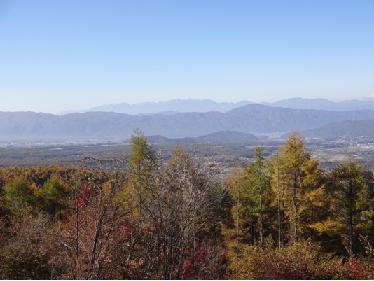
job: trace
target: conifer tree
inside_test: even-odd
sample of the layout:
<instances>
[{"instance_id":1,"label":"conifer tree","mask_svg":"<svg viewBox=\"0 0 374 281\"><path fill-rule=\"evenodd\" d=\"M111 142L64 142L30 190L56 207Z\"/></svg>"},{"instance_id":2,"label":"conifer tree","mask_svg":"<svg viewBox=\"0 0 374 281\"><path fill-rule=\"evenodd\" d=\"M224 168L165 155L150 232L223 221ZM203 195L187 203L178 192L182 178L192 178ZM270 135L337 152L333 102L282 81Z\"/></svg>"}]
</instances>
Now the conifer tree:
<instances>
[{"instance_id":1,"label":"conifer tree","mask_svg":"<svg viewBox=\"0 0 374 281\"><path fill-rule=\"evenodd\" d=\"M361 171L361 167L357 163L351 162L345 162L347 163L338 164L334 170L332 171L328 191L331 197L330 205L331 209L332 219L334 223L330 224L340 234L343 239L343 243L349 256L353 255L357 250L358 242L359 227L362 222L364 209L367 205L368 195L368 189Z\"/></svg>"},{"instance_id":2,"label":"conifer tree","mask_svg":"<svg viewBox=\"0 0 374 281\"><path fill-rule=\"evenodd\" d=\"M237 200L235 208L238 215L237 222L239 227L239 217L241 217L240 222L243 226L242 233L250 240L252 244L258 242L262 244L264 240L264 235L269 232L265 226L267 219L266 217L269 216L271 198L270 181L267 165L263 156L262 149L258 147L254 151L254 155L255 161L242 170L237 176L236 174L237 179L231 178L231 185L232 197L236 198Z\"/></svg>"},{"instance_id":3,"label":"conifer tree","mask_svg":"<svg viewBox=\"0 0 374 281\"><path fill-rule=\"evenodd\" d=\"M129 188L130 192L130 197L128 203L134 204L135 203L138 214L141 214L142 210L155 194L155 173L158 168L157 158L155 153L149 144L146 137L144 135L140 130L135 130L134 134L131 139L132 150L129 162L130 170L130 184Z\"/></svg>"},{"instance_id":4,"label":"conifer tree","mask_svg":"<svg viewBox=\"0 0 374 281\"><path fill-rule=\"evenodd\" d=\"M314 193L323 192L322 185L322 173L318 166L318 162L310 157L312 156L306 150L303 141L300 136L293 134L289 138L285 145L282 146L277 154L271 161L272 185L273 193L276 194L273 205L278 207L279 211L279 227L283 230L288 230L287 236L290 243L294 243L304 236L313 220L308 213L310 210L308 199Z\"/></svg>"}]
</instances>

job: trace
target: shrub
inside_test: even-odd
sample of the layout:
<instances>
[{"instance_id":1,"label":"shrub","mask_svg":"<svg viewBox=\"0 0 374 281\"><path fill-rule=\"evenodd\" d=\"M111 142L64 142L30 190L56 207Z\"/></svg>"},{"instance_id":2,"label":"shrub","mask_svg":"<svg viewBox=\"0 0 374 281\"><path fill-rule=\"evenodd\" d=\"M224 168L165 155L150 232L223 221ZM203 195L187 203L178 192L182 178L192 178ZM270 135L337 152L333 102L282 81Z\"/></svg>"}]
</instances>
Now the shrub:
<instances>
[{"instance_id":1,"label":"shrub","mask_svg":"<svg viewBox=\"0 0 374 281\"><path fill-rule=\"evenodd\" d=\"M279 249L275 249L271 247L244 246L231 263L232 278L237 279L274 279L278 280L285 279L291 279L295 280L306 279L371 279L374 275L374 260L350 259L344 262L342 259L336 258L322 252L319 246L308 241L304 241Z\"/></svg>"}]
</instances>

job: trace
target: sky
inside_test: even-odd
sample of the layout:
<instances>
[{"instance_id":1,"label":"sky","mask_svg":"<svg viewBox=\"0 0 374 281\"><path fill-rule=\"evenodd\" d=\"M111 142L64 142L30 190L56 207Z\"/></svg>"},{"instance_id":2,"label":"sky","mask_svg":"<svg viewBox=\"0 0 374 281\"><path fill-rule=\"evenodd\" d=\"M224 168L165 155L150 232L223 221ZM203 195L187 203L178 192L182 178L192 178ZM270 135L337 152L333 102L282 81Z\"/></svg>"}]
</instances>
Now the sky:
<instances>
[{"instance_id":1,"label":"sky","mask_svg":"<svg viewBox=\"0 0 374 281\"><path fill-rule=\"evenodd\" d=\"M125 102L132 103L189 98L207 98L219 101L273 101L290 97L323 98L334 100L374 97L374 0L315 0L311 1L263 0L175 0L171 1L143 0L66 0L62 1L38 0L0 0L0 111L28 110L54 113L63 111L85 109L99 105Z\"/></svg>"}]
</instances>

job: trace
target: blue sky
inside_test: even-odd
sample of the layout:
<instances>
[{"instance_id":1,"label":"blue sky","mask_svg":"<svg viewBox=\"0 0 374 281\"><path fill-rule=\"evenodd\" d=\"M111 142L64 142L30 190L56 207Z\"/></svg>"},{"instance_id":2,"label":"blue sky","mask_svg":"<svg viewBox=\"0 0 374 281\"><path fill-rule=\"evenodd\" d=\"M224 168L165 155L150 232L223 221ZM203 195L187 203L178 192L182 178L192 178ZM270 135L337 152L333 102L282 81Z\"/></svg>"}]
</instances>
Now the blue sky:
<instances>
[{"instance_id":1,"label":"blue sky","mask_svg":"<svg viewBox=\"0 0 374 281\"><path fill-rule=\"evenodd\" d=\"M156 101L177 98L208 98L220 101L271 101L289 97L301 96L309 98L320 97L338 100L353 98L374 97L374 0L273 1L203 0L144 1L140 0L105 1L85 0L43 1L39 0L0 0L0 111L28 110L54 112L87 108L97 105L124 102Z\"/></svg>"}]
</instances>

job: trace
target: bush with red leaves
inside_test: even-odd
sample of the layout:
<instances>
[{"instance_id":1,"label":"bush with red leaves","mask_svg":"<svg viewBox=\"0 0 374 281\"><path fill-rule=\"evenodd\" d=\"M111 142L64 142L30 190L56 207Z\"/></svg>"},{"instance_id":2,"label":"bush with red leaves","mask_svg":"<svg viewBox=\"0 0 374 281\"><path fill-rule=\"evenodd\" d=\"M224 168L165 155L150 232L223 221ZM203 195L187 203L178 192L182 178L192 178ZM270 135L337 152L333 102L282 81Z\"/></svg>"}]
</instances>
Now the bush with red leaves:
<instances>
[{"instance_id":1,"label":"bush with red leaves","mask_svg":"<svg viewBox=\"0 0 374 281\"><path fill-rule=\"evenodd\" d=\"M218 246L213 244L209 244L201 245L195 252L195 253L188 257L186 257L183 263L183 270L182 279L192 280L195 279L202 279L207 280L218 279L222 279L226 272L227 265L226 256L219 253L223 251Z\"/></svg>"}]
</instances>

